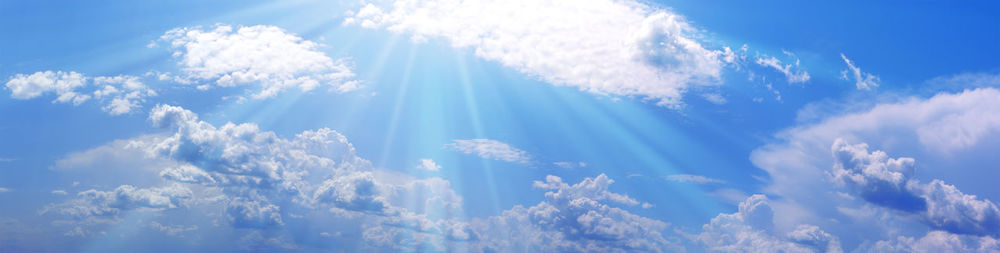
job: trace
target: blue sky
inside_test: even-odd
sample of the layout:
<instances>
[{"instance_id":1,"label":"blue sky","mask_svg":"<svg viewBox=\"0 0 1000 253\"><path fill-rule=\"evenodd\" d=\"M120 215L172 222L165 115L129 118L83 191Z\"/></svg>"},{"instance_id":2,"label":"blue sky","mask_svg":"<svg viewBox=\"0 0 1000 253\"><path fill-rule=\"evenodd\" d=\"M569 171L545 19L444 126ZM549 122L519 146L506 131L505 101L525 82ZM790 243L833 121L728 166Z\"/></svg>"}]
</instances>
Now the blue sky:
<instances>
[{"instance_id":1,"label":"blue sky","mask_svg":"<svg viewBox=\"0 0 1000 253\"><path fill-rule=\"evenodd\" d=\"M992 56L1000 54L1000 20L995 3L935 1L901 2L846 1L819 3L797 1L731 2L681 1L394 1L161 1L37 1L0 3L0 81L4 86L0 100L0 252L210 251L353 252L359 251L566 252L594 251L715 252L977 252L1000 251L1000 191L992 186L1000 143L1000 73Z\"/></svg>"}]
</instances>

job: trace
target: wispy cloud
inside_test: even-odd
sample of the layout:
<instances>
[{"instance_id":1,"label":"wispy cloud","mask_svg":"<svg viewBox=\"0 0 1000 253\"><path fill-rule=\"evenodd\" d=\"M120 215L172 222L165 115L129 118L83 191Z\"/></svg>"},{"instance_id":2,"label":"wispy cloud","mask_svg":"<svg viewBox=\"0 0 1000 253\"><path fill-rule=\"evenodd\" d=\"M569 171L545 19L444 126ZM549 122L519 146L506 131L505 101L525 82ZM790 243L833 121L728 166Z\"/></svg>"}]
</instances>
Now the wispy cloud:
<instances>
[{"instance_id":1,"label":"wispy cloud","mask_svg":"<svg viewBox=\"0 0 1000 253\"><path fill-rule=\"evenodd\" d=\"M473 154L486 159L500 160L509 162L513 162L525 164L529 163L531 159L528 153L522 150L516 148L506 143L489 139L457 139L444 146L447 148L467 154Z\"/></svg>"},{"instance_id":2,"label":"wispy cloud","mask_svg":"<svg viewBox=\"0 0 1000 253\"><path fill-rule=\"evenodd\" d=\"M862 90L868 90L879 87L880 78L870 73L862 72L860 68L858 67L849 59L841 52L841 56L848 68L848 69L841 71L841 79L849 81L853 79L855 82L857 89Z\"/></svg>"},{"instance_id":3,"label":"wispy cloud","mask_svg":"<svg viewBox=\"0 0 1000 253\"><path fill-rule=\"evenodd\" d=\"M552 162L554 163L552 164L562 168L572 169L570 168L580 168L585 167L588 165L586 163L582 162L575 162L562 161L558 162Z\"/></svg>"},{"instance_id":4,"label":"wispy cloud","mask_svg":"<svg viewBox=\"0 0 1000 253\"><path fill-rule=\"evenodd\" d=\"M789 83L805 83L811 79L810 74L800 68L800 61L796 58L794 64L783 64L782 61L775 57L764 55L756 58L756 63L759 65L772 68L782 73L787 79ZM793 54L786 52L787 55L794 56Z\"/></svg>"},{"instance_id":5,"label":"wispy cloud","mask_svg":"<svg viewBox=\"0 0 1000 253\"><path fill-rule=\"evenodd\" d=\"M689 174L676 174L674 175L669 175L665 177L666 180L675 182L684 183L709 184L712 183L725 183L725 181L707 177L699 175Z\"/></svg>"}]
</instances>

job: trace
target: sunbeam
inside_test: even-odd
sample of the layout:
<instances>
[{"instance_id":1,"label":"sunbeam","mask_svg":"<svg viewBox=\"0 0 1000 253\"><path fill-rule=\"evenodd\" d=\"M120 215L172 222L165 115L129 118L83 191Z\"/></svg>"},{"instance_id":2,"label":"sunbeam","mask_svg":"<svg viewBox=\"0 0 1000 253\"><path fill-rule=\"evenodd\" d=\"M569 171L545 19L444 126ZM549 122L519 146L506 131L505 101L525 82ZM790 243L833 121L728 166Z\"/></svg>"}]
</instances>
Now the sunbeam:
<instances>
[{"instance_id":1,"label":"sunbeam","mask_svg":"<svg viewBox=\"0 0 1000 253\"><path fill-rule=\"evenodd\" d=\"M354 0L90 1L50 0L42 1L0 1L0 132L0 252L832 252L1000 252L1000 189L992 184L1000 175L1000 124L1000 78L996 64L1000 4L989 2L802 1L488 0Z\"/></svg>"}]
</instances>

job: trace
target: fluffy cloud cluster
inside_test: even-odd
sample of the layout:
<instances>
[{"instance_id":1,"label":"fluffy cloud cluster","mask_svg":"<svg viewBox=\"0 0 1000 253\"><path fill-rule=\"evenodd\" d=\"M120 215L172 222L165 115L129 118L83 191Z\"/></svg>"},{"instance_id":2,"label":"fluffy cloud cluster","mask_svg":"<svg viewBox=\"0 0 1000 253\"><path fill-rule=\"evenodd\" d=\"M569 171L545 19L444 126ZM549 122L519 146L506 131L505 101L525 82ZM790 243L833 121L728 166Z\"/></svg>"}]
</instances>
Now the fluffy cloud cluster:
<instances>
[{"instance_id":1,"label":"fluffy cloud cluster","mask_svg":"<svg viewBox=\"0 0 1000 253\"><path fill-rule=\"evenodd\" d=\"M847 140L864 140L868 143L876 143L884 147L918 147L918 151L930 156L948 155L977 145L984 140L1000 133L1000 115L992 113L1000 109L1000 90L992 88L982 88L954 94L943 93L927 99L910 98L894 103L878 104L867 110L826 118L816 123L806 124L783 131L776 135L779 141L754 150L750 158L754 164L768 172L773 183L768 187L768 191L784 196L801 196L804 200L819 193L808 189L823 190L808 186L824 180L825 174L833 163L830 154L830 145L840 138Z\"/></svg>"},{"instance_id":2,"label":"fluffy cloud cluster","mask_svg":"<svg viewBox=\"0 0 1000 253\"><path fill-rule=\"evenodd\" d=\"M991 237L978 237L958 235L942 231L932 231L920 238L906 237L902 236L898 237L893 240L880 241L867 250L871 252L972 252L1000 252L1000 241Z\"/></svg>"},{"instance_id":3,"label":"fluffy cloud cluster","mask_svg":"<svg viewBox=\"0 0 1000 253\"><path fill-rule=\"evenodd\" d=\"M527 152L516 148L506 143L489 139L458 139L451 142L444 147L467 154L474 154L483 158L513 162L525 164L530 163L531 159Z\"/></svg>"},{"instance_id":4,"label":"fluffy cloud cluster","mask_svg":"<svg viewBox=\"0 0 1000 253\"><path fill-rule=\"evenodd\" d=\"M142 209L160 210L180 207L194 196L189 189L177 184L165 187L138 188L130 185L122 185L111 191L87 190L77 194L78 198L65 203L50 205L43 209L41 213L46 213L51 211L81 219L116 219L118 214L129 210Z\"/></svg>"},{"instance_id":5,"label":"fluffy cloud cluster","mask_svg":"<svg viewBox=\"0 0 1000 253\"><path fill-rule=\"evenodd\" d=\"M356 24L371 28L383 27L392 31L411 34L416 40L431 38L445 38L458 48L472 48L479 57L497 62L556 85L572 86L593 93L643 97L671 107L680 105L683 92L691 86L717 83L727 59L732 59L732 50L709 50L696 40L698 32L680 15L635 1L589 0L580 1L484 0L472 1L398 0L384 6L368 4L345 20L345 24Z\"/></svg>"},{"instance_id":6,"label":"fluffy cloud cluster","mask_svg":"<svg viewBox=\"0 0 1000 253\"><path fill-rule=\"evenodd\" d=\"M252 98L267 98L291 88L307 91L326 86L331 91L346 92L360 88L359 82L350 80L354 74L344 59L334 60L318 50L320 45L286 32L278 27L261 25L245 27L234 27L226 25L218 25L211 29L203 30L199 27L174 29L164 34L160 39L168 42L174 55L179 61L183 74L180 80L213 82L215 86L228 87L243 85L259 85ZM211 83L197 86L201 89L211 88Z\"/></svg>"},{"instance_id":7,"label":"fluffy cloud cluster","mask_svg":"<svg viewBox=\"0 0 1000 253\"><path fill-rule=\"evenodd\" d=\"M138 77L125 75L88 77L80 73L75 72L51 71L44 71L31 74L15 74L6 84L6 88L11 91L11 97L17 99L31 99L46 94L54 94L58 97L52 103L71 103L75 105L79 105L89 100L93 99L101 101L106 104L101 108L112 115L119 115L128 113L140 107L140 103L144 102L147 97L156 96L157 93L143 84Z\"/></svg>"},{"instance_id":8,"label":"fluffy cloud cluster","mask_svg":"<svg viewBox=\"0 0 1000 253\"><path fill-rule=\"evenodd\" d=\"M856 85L857 89L862 90L868 90L879 87L880 78L870 73L862 72L860 68L858 67L849 59L842 52L841 56L848 68L848 69L841 71L841 78L844 80L854 80Z\"/></svg>"},{"instance_id":9,"label":"fluffy cloud cluster","mask_svg":"<svg viewBox=\"0 0 1000 253\"><path fill-rule=\"evenodd\" d=\"M535 187L551 191L545 193L545 200L538 204L527 208L520 206L504 211L502 215L475 222L474 226L479 234L478 238L485 238L478 245L485 251L512 252L588 252L667 251L676 246L660 233L669 225L660 221L643 217L610 205L613 204L636 206L639 202L627 196L608 191L608 186L615 181L602 174L594 178L587 178L577 184L569 185L556 176L547 176L545 181L535 181Z\"/></svg>"},{"instance_id":10,"label":"fluffy cloud cluster","mask_svg":"<svg viewBox=\"0 0 1000 253\"><path fill-rule=\"evenodd\" d=\"M372 243L398 250L434 249L438 250L461 249L473 252L623 252L638 251L655 252L680 250L676 242L668 240L661 232L667 227L666 223L636 215L611 205L637 206L639 202L627 196L608 191L607 187L615 181L602 174L594 178L586 178L577 184L569 185L556 176L547 176L545 181L537 181L533 184L536 188L549 190L542 202L530 207L517 206L503 211L501 215L467 221L448 219L433 220L417 215L404 214L388 219L387 226L374 226L365 230L364 237Z\"/></svg>"},{"instance_id":11,"label":"fluffy cloud cluster","mask_svg":"<svg viewBox=\"0 0 1000 253\"><path fill-rule=\"evenodd\" d=\"M854 108L848 113L831 116L823 115L844 109L826 104L812 105L799 112L801 125L776 134L776 141L754 150L750 158L753 163L768 173L765 193L782 197L772 201L776 210L786 214L775 217L775 224L787 228L803 223L816 224L837 233L845 244L855 247L879 238L920 237L924 235L912 234L915 229L927 228L960 235L995 236L998 229L996 204L989 201L991 191L976 182L992 172L981 168L983 162L988 162L994 149L995 137L1000 136L1000 116L993 112L1000 110L1000 91L993 88L981 88L957 93L943 93L927 98L893 98L865 109ZM915 160L910 158L890 158L885 152L901 152L920 158L922 183L917 177ZM976 196L958 191L959 186L985 196ZM867 145L847 143L868 143L885 151L869 151ZM947 177L949 184L937 179ZM913 229L899 231L898 226Z\"/></svg>"},{"instance_id":12,"label":"fluffy cloud cluster","mask_svg":"<svg viewBox=\"0 0 1000 253\"><path fill-rule=\"evenodd\" d=\"M918 214L929 227L954 233L978 235L1000 235L1000 210L995 203L988 200L982 200L975 196L962 193L955 187L936 179L926 185L912 178L914 171L912 158L891 159L882 151L869 152L866 144L851 145L838 139L832 147L836 160L833 173L837 180L852 186L861 197L872 203L907 212Z\"/></svg>"},{"instance_id":13,"label":"fluffy cloud cluster","mask_svg":"<svg viewBox=\"0 0 1000 253\"><path fill-rule=\"evenodd\" d=\"M867 144L861 144L851 145L842 139L837 139L832 146L832 151L835 158L832 174L837 181L846 184L859 194L863 199L876 204L907 211L917 211L925 209L927 204L924 200L910 191L907 187L913 187L911 179L914 173L914 159L905 157L896 159L888 157L887 153L880 151L869 153Z\"/></svg>"},{"instance_id":14,"label":"fluffy cloud cluster","mask_svg":"<svg viewBox=\"0 0 1000 253\"><path fill-rule=\"evenodd\" d=\"M126 184L112 191L89 190L82 192L74 199L46 208L61 214L86 219L107 217L111 220L125 212L140 208L160 210L182 207L212 212L214 207L223 221L236 228L268 229L285 226L303 214L295 214L292 210L307 213L321 212L326 218L315 218L321 221L330 217L364 217L375 224L437 224L423 213L434 211L455 213L462 200L452 189L449 182L440 178L383 180L373 171L369 162L355 155L354 148L345 137L332 130L324 129L304 131L293 138L282 138L271 132L261 131L256 125L228 123L218 126L200 120L197 114L178 106L158 105L151 112L149 118L153 125L168 130L172 134L145 136L118 143L104 149L138 150L143 159L165 161L148 163L157 167L154 171L168 187L137 188ZM169 233L188 231L186 227L173 227L162 224L153 228ZM84 152L79 155L95 155L111 159L122 158L103 156L103 152ZM150 173L150 170L134 170L135 173ZM422 226L403 227L415 231Z\"/></svg>"},{"instance_id":15,"label":"fluffy cloud cluster","mask_svg":"<svg viewBox=\"0 0 1000 253\"><path fill-rule=\"evenodd\" d=\"M711 251L722 252L843 252L838 238L812 225L799 225L792 231L783 236L776 235L773 220L774 213L766 196L757 194L751 196L739 204L737 213L728 214L723 213L712 219L710 223L703 226L703 232L692 237Z\"/></svg>"},{"instance_id":16,"label":"fluffy cloud cluster","mask_svg":"<svg viewBox=\"0 0 1000 253\"><path fill-rule=\"evenodd\" d=\"M154 125L177 130L173 136L145 144L151 154L181 162L179 166L164 169L161 174L164 178L180 182L220 187L230 198L226 211L234 225L250 227L269 227L282 225L284 216L278 203L290 201L303 206L321 205L342 210L376 214L386 214L395 212L386 200L390 186L379 184L370 170L370 164L354 154L354 148L345 137L330 129L311 130L300 133L293 139L283 139L270 132L260 131L256 125L227 123L219 128L200 120L195 114L182 108L173 106L156 106L149 116Z\"/></svg>"}]
</instances>

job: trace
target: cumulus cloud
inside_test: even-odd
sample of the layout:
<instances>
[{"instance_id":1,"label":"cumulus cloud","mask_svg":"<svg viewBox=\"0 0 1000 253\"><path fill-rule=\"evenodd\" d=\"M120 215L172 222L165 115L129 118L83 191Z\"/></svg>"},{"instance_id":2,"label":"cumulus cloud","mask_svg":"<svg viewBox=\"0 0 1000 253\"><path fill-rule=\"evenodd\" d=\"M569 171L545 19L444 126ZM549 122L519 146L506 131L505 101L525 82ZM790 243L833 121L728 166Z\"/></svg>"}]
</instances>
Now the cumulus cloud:
<instances>
[{"instance_id":1,"label":"cumulus cloud","mask_svg":"<svg viewBox=\"0 0 1000 253\"><path fill-rule=\"evenodd\" d=\"M491 159L526 164L531 161L529 154L525 151L516 148L506 143L489 139L457 139L444 146L448 148L467 154L474 154L485 159Z\"/></svg>"},{"instance_id":2,"label":"cumulus cloud","mask_svg":"<svg viewBox=\"0 0 1000 253\"><path fill-rule=\"evenodd\" d=\"M101 109L112 115L120 115L129 113L141 107L140 104L148 97L157 96L156 92L149 88L140 81L139 77L125 75L88 77L78 72L48 71L43 71L30 74L17 74L9 79L5 86L11 91L11 97L17 99L31 99L46 94L55 94L56 98L52 103L71 103L76 106L92 99L98 100L106 104Z\"/></svg>"},{"instance_id":3,"label":"cumulus cloud","mask_svg":"<svg viewBox=\"0 0 1000 253\"><path fill-rule=\"evenodd\" d=\"M260 131L256 125L226 123L219 128L198 119L197 115L190 111L175 106L159 105L150 114L150 120L156 126L176 130L174 135L139 145L147 149L151 154L180 162L180 166L166 168L160 173L166 179L221 188L230 198L226 208L226 213L234 225L246 227L269 227L284 225L282 208L275 203L290 201L306 206L323 205L344 210L380 214L388 213L390 206L385 201L384 186L377 183L369 170L370 164L354 154L354 148L343 135L329 129L307 130L290 139L281 138L270 132Z\"/></svg>"},{"instance_id":4,"label":"cumulus cloud","mask_svg":"<svg viewBox=\"0 0 1000 253\"><path fill-rule=\"evenodd\" d=\"M750 161L768 173L763 191L777 197L775 208L786 215L776 216L775 223L787 228L802 223L816 224L837 233L846 244L855 247L867 240L884 240L900 236L920 238L913 231L923 229L937 230L960 235L990 235L998 232L995 203L987 199L996 199L989 188L977 183L992 172L982 169L983 164L990 164L995 150L996 137L1000 137L1000 119L994 111L1000 110L1000 91L993 88L980 88L956 93L942 93L929 97L898 97L884 98L882 103L860 108L852 106L849 112L819 112L827 109L803 111L808 117L800 120L800 125L775 134L776 140L753 151ZM920 159L889 157L889 152L906 154ZM881 150L869 150L868 145L877 146Z\"/></svg>"},{"instance_id":5,"label":"cumulus cloud","mask_svg":"<svg viewBox=\"0 0 1000 253\"><path fill-rule=\"evenodd\" d=\"M321 45L301 38L277 27L260 25L245 27L235 27L227 25L217 25L206 30L199 27L178 28L166 32L160 39L167 42L182 71L181 79L187 82L208 82L197 87L205 90L213 86L228 87L247 85L259 85L251 96L255 98L265 98L272 97L288 89L297 88L302 91L310 91L317 88L327 88L332 91L347 92L360 88L359 82L351 80L354 75L346 59L334 60L319 50Z\"/></svg>"},{"instance_id":6,"label":"cumulus cloud","mask_svg":"<svg viewBox=\"0 0 1000 253\"><path fill-rule=\"evenodd\" d=\"M391 226L377 226L366 229L363 236L368 240L397 250L434 249L438 250L461 249L473 252L622 252L639 251L656 252L681 250L676 241L670 240L661 233L669 224L637 215L612 205L637 206L639 202L627 196L608 191L608 186L614 182L604 174L570 185L558 177L550 175L543 181L534 182L536 188L548 190L543 201L533 206L525 207L519 205L504 211L500 215L466 221L450 219L431 220L420 216L405 214L392 219Z\"/></svg>"},{"instance_id":7,"label":"cumulus cloud","mask_svg":"<svg viewBox=\"0 0 1000 253\"><path fill-rule=\"evenodd\" d=\"M932 231L920 238L900 236L892 240L879 241L868 250L870 252L1000 252L1000 241L992 237L986 236L981 237L958 235L942 231Z\"/></svg>"},{"instance_id":8,"label":"cumulus cloud","mask_svg":"<svg viewBox=\"0 0 1000 253\"><path fill-rule=\"evenodd\" d=\"M423 233L436 226L449 226L453 221L440 219L427 214L436 212L459 214L462 199L452 190L449 181L438 178L415 179L374 170L369 162L355 155L354 147L344 136L330 129L307 130L290 138L281 138L274 133L260 130L257 125L228 123L217 126L199 119L198 114L177 106L159 105L152 109L149 117L150 123L168 132L119 141L74 155L73 159L64 159L64 165L97 160L136 159L152 160L157 162L135 163L135 168L132 173L157 175L156 184L170 184L170 187L141 187L125 185L111 191L90 190L82 192L74 199L46 207L43 213L54 213L77 218L114 222L124 213L135 210L164 210L182 207L191 212L206 211L216 222L251 231L275 229L305 220L327 222L331 219L346 219L340 223L378 227L400 228L407 233ZM272 243L261 247L298 245L281 243L294 238L278 237L261 238ZM167 233L192 232L189 227L151 226ZM80 230L89 233L92 227L82 226ZM128 154L126 158L107 153Z\"/></svg>"},{"instance_id":9,"label":"cumulus cloud","mask_svg":"<svg viewBox=\"0 0 1000 253\"><path fill-rule=\"evenodd\" d=\"M841 56L848 68L848 69L841 71L841 79L849 81L853 79L855 82L857 89L862 90L868 90L879 87L880 78L870 73L862 72L860 68L858 67L849 59L841 52Z\"/></svg>"},{"instance_id":10,"label":"cumulus cloud","mask_svg":"<svg viewBox=\"0 0 1000 253\"><path fill-rule=\"evenodd\" d=\"M556 85L572 86L591 93L642 97L656 101L658 105L674 107L681 105L682 94L692 86L717 84L727 60L731 58L731 50L709 50L697 40L699 32L680 15L635 1L588 0L582 1L432 1L398 0L382 6L367 4L347 18L344 23L410 34L417 41L433 38L444 38L457 48L472 48L480 58L499 62L506 66Z\"/></svg>"},{"instance_id":11,"label":"cumulus cloud","mask_svg":"<svg viewBox=\"0 0 1000 253\"><path fill-rule=\"evenodd\" d=\"M725 181L720 180L699 175L687 174L674 174L676 175L671 175L665 176L666 180L675 182L684 183L709 184L714 183L724 183Z\"/></svg>"},{"instance_id":12,"label":"cumulus cloud","mask_svg":"<svg viewBox=\"0 0 1000 253\"><path fill-rule=\"evenodd\" d=\"M959 151L965 151L1000 133L1000 115L992 113L1000 109L1000 90L992 88L982 88L953 94L944 93L928 98L906 98L873 106L869 109L823 118L814 123L807 123L782 131L776 135L777 141L754 150L751 155L752 162L769 173L771 183L767 191L787 197L794 196L798 199L807 199L824 193L811 190L824 190L812 186L825 180L825 173L834 162L830 153L830 145L840 138L847 140L865 140L869 143L877 143L884 147L895 147L906 148L930 157L954 154Z\"/></svg>"},{"instance_id":13,"label":"cumulus cloud","mask_svg":"<svg viewBox=\"0 0 1000 253\"><path fill-rule=\"evenodd\" d=\"M838 238L812 225L799 225L792 231L783 236L776 235L773 220L774 212L769 203L769 199L763 195L756 194L739 203L738 212L730 214L725 213L720 214L702 227L703 232L691 237L696 241L706 247L709 251L722 252L843 252Z\"/></svg>"},{"instance_id":14,"label":"cumulus cloud","mask_svg":"<svg viewBox=\"0 0 1000 253\"><path fill-rule=\"evenodd\" d=\"M668 224L660 221L636 215L611 205L616 204L632 206L640 203L628 196L608 191L608 186L615 181L602 174L594 178L587 178L577 184L569 185L556 176L547 176L545 181L535 181L535 188L550 190L545 193L545 200L538 204L527 208L520 206L504 211L502 215L474 222L473 226L479 234L478 238L485 238L479 245L486 251L513 252L581 252L668 251L676 245L661 234Z\"/></svg>"},{"instance_id":15,"label":"cumulus cloud","mask_svg":"<svg viewBox=\"0 0 1000 253\"><path fill-rule=\"evenodd\" d=\"M889 158L885 152L876 151L869 153L867 144L861 144L851 145L842 139L837 139L832 146L832 151L835 158L832 174L836 181L846 184L854 190L864 199L875 204L906 211L918 211L926 209L927 204L925 200L911 192L907 187L913 187L910 180L914 173L914 158Z\"/></svg>"},{"instance_id":16,"label":"cumulus cloud","mask_svg":"<svg viewBox=\"0 0 1000 253\"><path fill-rule=\"evenodd\" d=\"M93 189L77 193L76 199L61 203L46 206L40 213L54 212L83 220L116 220L122 212L139 209L160 210L182 207L194 195L189 188L176 184L164 187L139 188L131 185L122 185L111 191L102 191Z\"/></svg>"},{"instance_id":17,"label":"cumulus cloud","mask_svg":"<svg viewBox=\"0 0 1000 253\"><path fill-rule=\"evenodd\" d=\"M423 159L420 159L420 163L418 164L416 168L423 170L430 171L439 171L441 167L431 159L425 159L427 158Z\"/></svg>"},{"instance_id":18,"label":"cumulus cloud","mask_svg":"<svg viewBox=\"0 0 1000 253\"><path fill-rule=\"evenodd\" d=\"M962 193L955 187L936 179L926 185L912 178L914 171L912 158L890 158L882 151L868 152L866 143L851 145L838 139L832 147L837 161L833 167L833 175L838 180L852 186L866 200L875 204L920 215L923 222L934 229L939 229L954 233L980 235L996 235L1000 229L1000 210L995 203L988 200L982 200L975 196Z\"/></svg>"}]
</instances>

